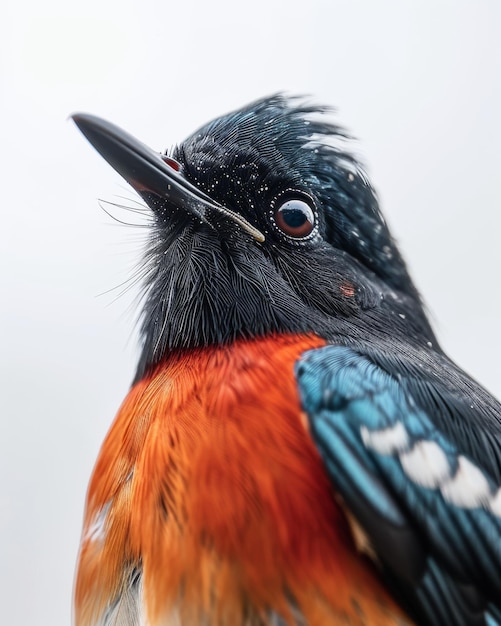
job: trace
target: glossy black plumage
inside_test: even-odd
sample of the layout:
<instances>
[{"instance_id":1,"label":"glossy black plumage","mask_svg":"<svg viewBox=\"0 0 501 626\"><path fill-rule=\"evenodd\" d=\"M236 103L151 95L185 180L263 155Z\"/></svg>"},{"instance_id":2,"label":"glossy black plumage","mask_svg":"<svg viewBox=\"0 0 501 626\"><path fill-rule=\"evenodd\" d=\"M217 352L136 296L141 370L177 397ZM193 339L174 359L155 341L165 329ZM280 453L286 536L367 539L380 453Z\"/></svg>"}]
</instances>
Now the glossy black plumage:
<instances>
[{"instance_id":1,"label":"glossy black plumage","mask_svg":"<svg viewBox=\"0 0 501 626\"><path fill-rule=\"evenodd\" d=\"M252 237L236 232L223 218L216 222L222 237L214 238L214 230L186 213L170 210L170 204L156 195L141 192L157 217L145 258L149 266L143 322L144 345L138 378L149 364L157 362L168 349L232 341L235 337L278 332L317 332L330 340L368 338L378 333L384 338L401 332L413 343L426 348L429 342L438 346L421 307L420 299L378 207L377 198L363 171L345 148L345 132L324 120L326 111L278 96L255 103L206 125L173 150L171 155L180 163L182 175L217 202L238 213L266 235L264 243L256 245ZM282 195L305 191L314 199L318 214L319 236L314 240L299 243L282 236L270 225L270 208ZM345 284L354 285L354 298L343 297L341 287Z\"/></svg>"}]
</instances>

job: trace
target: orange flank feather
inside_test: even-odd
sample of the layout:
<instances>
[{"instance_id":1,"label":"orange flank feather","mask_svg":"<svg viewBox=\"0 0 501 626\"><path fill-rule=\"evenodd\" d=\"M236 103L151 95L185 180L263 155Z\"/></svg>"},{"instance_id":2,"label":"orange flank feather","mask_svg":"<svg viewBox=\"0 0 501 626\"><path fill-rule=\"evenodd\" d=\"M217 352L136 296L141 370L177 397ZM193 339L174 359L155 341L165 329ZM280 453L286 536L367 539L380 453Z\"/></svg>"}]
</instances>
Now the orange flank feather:
<instances>
[{"instance_id":1,"label":"orange flank feather","mask_svg":"<svg viewBox=\"0 0 501 626\"><path fill-rule=\"evenodd\" d=\"M309 626L341 624L410 624L382 587L370 563L358 553L342 508L338 505L318 453L308 435L302 414L292 368L302 352L325 343L317 337L276 336L172 354L131 389L102 447L89 488L82 543L76 583L76 626L103 624L103 615L129 588L134 577L141 573L142 612L149 626L173 624L226 626L269 625L274 614L280 615L285 624L294 625L299 614Z\"/></svg>"}]
</instances>

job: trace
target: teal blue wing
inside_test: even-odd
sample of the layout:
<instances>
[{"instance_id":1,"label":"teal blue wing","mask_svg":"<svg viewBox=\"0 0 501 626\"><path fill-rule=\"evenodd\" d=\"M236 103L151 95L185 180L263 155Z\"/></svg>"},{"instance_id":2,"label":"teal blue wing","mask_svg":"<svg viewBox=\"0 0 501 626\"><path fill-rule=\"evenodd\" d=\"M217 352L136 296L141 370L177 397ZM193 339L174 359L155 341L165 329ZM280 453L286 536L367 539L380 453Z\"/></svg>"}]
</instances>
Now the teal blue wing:
<instances>
[{"instance_id":1,"label":"teal blue wing","mask_svg":"<svg viewBox=\"0 0 501 626\"><path fill-rule=\"evenodd\" d=\"M489 400L493 415L468 403L468 385L456 380L456 371L445 362L443 377L416 372L399 357L383 360L347 347L332 345L305 353L295 368L302 402L309 419L311 435L320 452L334 487L369 539L390 588L422 624L469 626L501 625L501 482L496 471L501 462L500 407ZM474 405L478 405L479 392L477 388Z\"/></svg>"}]
</instances>

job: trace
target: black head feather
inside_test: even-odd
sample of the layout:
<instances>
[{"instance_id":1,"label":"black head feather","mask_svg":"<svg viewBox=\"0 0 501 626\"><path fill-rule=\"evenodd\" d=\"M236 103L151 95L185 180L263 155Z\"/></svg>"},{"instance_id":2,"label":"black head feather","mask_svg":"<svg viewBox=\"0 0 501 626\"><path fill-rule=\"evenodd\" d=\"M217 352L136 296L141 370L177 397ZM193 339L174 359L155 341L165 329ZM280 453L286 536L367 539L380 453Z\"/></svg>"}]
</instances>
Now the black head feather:
<instances>
[{"instance_id":1,"label":"black head feather","mask_svg":"<svg viewBox=\"0 0 501 626\"><path fill-rule=\"evenodd\" d=\"M327 110L306 105L301 101L279 95L256 102L207 124L176 148L171 156L179 162L182 175L218 203L241 215L266 236L261 244L219 216L209 224L186 213L154 194L143 194L156 216L145 256L148 267L143 325L143 353L137 376L141 377L148 365L158 362L172 349L228 342L238 338L277 332L314 332L326 337L361 338L366 332L388 334L400 331L422 344L434 339L423 312L419 297L380 211L374 190L354 157L342 148L348 136L342 129L325 120ZM273 212L282 199L300 194L310 197L317 221L315 236L298 241L285 236L274 225Z\"/></svg>"},{"instance_id":2,"label":"black head feather","mask_svg":"<svg viewBox=\"0 0 501 626\"><path fill-rule=\"evenodd\" d=\"M136 378L174 350L216 344L273 333L315 333L329 340L351 344L388 341L427 350L436 343L423 311L420 299L379 209L376 194L355 158L345 148L347 134L329 121L328 110L305 104L302 100L275 95L217 119L193 134L170 154L160 155L111 123L87 114L75 114L72 119L97 150L141 194L153 213L143 270L145 292L142 319L143 350Z\"/></svg>"},{"instance_id":3,"label":"black head feather","mask_svg":"<svg viewBox=\"0 0 501 626\"><path fill-rule=\"evenodd\" d=\"M361 167L350 153L342 149L348 138L346 131L324 119L329 109L305 105L299 99L288 99L280 95L257 102L211 122L188 138L175 153L185 165L186 176L219 201L254 218L266 231L268 227L266 212L276 196L286 189L306 190L317 199L324 227L322 235L331 245L344 249L376 273L393 288L417 295L408 275L404 264L381 214L375 193Z\"/></svg>"}]
</instances>

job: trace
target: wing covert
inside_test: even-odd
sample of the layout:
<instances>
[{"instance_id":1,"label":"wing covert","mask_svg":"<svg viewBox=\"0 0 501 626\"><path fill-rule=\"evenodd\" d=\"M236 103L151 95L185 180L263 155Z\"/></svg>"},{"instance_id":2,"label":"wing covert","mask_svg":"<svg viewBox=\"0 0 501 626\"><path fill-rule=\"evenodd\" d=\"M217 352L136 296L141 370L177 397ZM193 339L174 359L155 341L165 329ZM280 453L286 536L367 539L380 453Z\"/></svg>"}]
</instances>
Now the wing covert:
<instances>
[{"instance_id":1,"label":"wing covert","mask_svg":"<svg viewBox=\"0 0 501 626\"><path fill-rule=\"evenodd\" d=\"M501 589L501 489L492 476L478 466L462 449L463 426L460 419L450 425L447 434L438 428L432 414L417 404L404 375L389 373L366 356L348 347L330 345L304 354L295 368L303 406L308 416L312 437L318 447L335 488L368 536L375 551L393 581L407 588L428 619L435 623L444 623L443 611L451 624L486 624L483 612L488 602L497 603ZM448 611L442 598L451 597L458 592L470 608L460 609L455 602ZM455 428L462 432L457 438L452 437ZM414 379L411 386L420 384Z\"/></svg>"}]
</instances>

